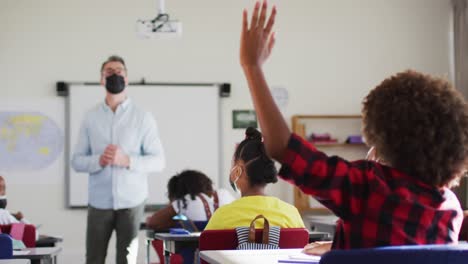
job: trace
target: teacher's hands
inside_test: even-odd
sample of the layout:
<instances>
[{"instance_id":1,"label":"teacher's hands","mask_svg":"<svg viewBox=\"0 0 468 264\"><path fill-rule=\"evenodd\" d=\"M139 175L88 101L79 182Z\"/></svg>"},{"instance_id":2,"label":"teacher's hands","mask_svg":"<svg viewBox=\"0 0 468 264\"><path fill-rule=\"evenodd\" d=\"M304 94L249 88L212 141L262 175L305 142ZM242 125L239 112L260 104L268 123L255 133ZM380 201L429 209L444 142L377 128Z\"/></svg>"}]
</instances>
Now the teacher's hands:
<instances>
[{"instance_id":1,"label":"teacher's hands","mask_svg":"<svg viewBox=\"0 0 468 264\"><path fill-rule=\"evenodd\" d=\"M114 154L112 150L113 149L109 147L112 145L108 145L105 150L103 154L100 157L99 164L100 162L101 167L105 167L112 164Z\"/></svg>"},{"instance_id":2,"label":"teacher's hands","mask_svg":"<svg viewBox=\"0 0 468 264\"><path fill-rule=\"evenodd\" d=\"M240 60L242 67L260 67L267 60L273 48L275 41L275 36L274 31L272 34L272 29L274 24L276 13L276 8L274 5L267 21L267 1L264 0L262 4L260 2L256 2L251 19L250 29L248 23L248 17L247 10L244 9L243 14L243 21L240 48Z\"/></svg>"},{"instance_id":3,"label":"teacher's hands","mask_svg":"<svg viewBox=\"0 0 468 264\"><path fill-rule=\"evenodd\" d=\"M100 165L103 167L110 165L114 165L122 167L129 167L130 163L130 159L119 146L111 144L106 147L106 148L103 154L101 155L100 160Z\"/></svg>"}]
</instances>

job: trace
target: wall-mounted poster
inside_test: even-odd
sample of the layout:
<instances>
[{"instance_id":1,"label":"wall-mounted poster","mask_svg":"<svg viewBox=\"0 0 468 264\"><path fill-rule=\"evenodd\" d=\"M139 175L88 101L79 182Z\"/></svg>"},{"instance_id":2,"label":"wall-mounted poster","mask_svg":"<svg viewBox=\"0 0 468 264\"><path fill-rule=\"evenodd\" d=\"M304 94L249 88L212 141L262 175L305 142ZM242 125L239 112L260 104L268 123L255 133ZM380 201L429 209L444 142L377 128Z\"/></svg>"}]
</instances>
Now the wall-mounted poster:
<instances>
[{"instance_id":1,"label":"wall-mounted poster","mask_svg":"<svg viewBox=\"0 0 468 264\"><path fill-rule=\"evenodd\" d=\"M63 132L55 122L47 116L39 112L23 111L0 111L0 167L4 170L35 170L42 169L48 166L56 160L63 150Z\"/></svg>"},{"instance_id":2,"label":"wall-mounted poster","mask_svg":"<svg viewBox=\"0 0 468 264\"><path fill-rule=\"evenodd\" d=\"M257 122L257 118L256 114L254 110L233 110L232 114L233 122L233 128L236 129L244 129L248 127L252 127L256 128L258 127Z\"/></svg>"}]
</instances>

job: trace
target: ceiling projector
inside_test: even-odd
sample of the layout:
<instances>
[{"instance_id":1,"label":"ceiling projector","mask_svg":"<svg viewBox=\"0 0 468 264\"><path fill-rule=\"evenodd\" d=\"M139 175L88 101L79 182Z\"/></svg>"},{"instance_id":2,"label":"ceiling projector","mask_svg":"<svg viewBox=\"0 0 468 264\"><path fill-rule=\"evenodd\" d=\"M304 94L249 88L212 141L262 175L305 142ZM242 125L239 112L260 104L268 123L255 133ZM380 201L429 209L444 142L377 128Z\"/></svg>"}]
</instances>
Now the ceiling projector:
<instances>
[{"instance_id":1,"label":"ceiling projector","mask_svg":"<svg viewBox=\"0 0 468 264\"><path fill-rule=\"evenodd\" d=\"M169 14L166 13L164 7L165 3L164 0L159 0L159 12L155 19L141 20L142 19L137 20L137 34L140 38L149 39L169 39L180 38L182 35L182 23L176 20L171 20Z\"/></svg>"}]
</instances>

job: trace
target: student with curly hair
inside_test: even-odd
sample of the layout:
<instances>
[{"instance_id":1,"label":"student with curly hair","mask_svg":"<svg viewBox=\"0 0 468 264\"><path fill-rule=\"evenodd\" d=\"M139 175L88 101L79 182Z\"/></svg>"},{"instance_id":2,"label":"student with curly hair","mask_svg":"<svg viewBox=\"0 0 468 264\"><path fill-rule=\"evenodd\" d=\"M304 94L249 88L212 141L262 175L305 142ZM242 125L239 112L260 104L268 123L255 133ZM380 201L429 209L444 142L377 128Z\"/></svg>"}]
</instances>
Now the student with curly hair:
<instances>
[{"instance_id":1,"label":"student with curly hair","mask_svg":"<svg viewBox=\"0 0 468 264\"><path fill-rule=\"evenodd\" d=\"M244 11L241 38L240 59L264 136L267 153L282 164L280 175L283 179L297 186L304 192L313 196L340 218L332 248L344 249L411 244L440 244L457 242L463 215L458 199L449 188L455 185L467 170L468 150L468 105L460 94L447 81L412 71L402 72L386 79L369 93L363 103L363 131L367 144L372 147L378 161L364 160L350 162L336 156L330 157L319 151L311 144L291 132L272 98L261 66L270 55L275 42L275 36L272 30L276 14L276 7L267 17L267 2L261 4L257 2L249 26L246 9Z\"/></svg>"},{"instance_id":2,"label":"student with curly hair","mask_svg":"<svg viewBox=\"0 0 468 264\"><path fill-rule=\"evenodd\" d=\"M194 170L186 170L171 177L167 185L168 191L169 205L159 210L145 220L148 228L159 230L174 227L184 227L193 229L198 231L202 231L214 212L221 206L232 202L234 199L230 193L224 189L220 189L214 190L212 180L202 172ZM197 258L193 248L180 248L179 253L182 258L183 263L195 263L194 258ZM153 245L161 260L162 258L162 241L154 240ZM173 219L177 215L182 215L188 218L188 221L179 222L190 226L177 226L178 222Z\"/></svg>"},{"instance_id":3,"label":"student with curly hair","mask_svg":"<svg viewBox=\"0 0 468 264\"><path fill-rule=\"evenodd\" d=\"M242 197L232 203L219 208L214 214L205 229L231 229L241 226L249 226L251 222L257 215L261 214L269 220L270 225L288 228L305 227L297 208L275 197L265 195L265 188L268 183L277 183L277 171L272 160L267 155L264 146L261 133L250 126L246 131L246 137L238 146L234 154L233 161L233 166L229 178L231 185L235 191L239 191Z\"/></svg>"},{"instance_id":4,"label":"student with curly hair","mask_svg":"<svg viewBox=\"0 0 468 264\"><path fill-rule=\"evenodd\" d=\"M230 193L224 189L219 189L215 192L211 179L203 173L195 170L186 170L173 176L168 182L168 196L170 204L147 218L146 223L149 228L156 229L165 229L176 226L176 222L172 218L178 214L184 215L192 221L208 221L213 213L218 207L232 202L234 199Z\"/></svg>"}]
</instances>

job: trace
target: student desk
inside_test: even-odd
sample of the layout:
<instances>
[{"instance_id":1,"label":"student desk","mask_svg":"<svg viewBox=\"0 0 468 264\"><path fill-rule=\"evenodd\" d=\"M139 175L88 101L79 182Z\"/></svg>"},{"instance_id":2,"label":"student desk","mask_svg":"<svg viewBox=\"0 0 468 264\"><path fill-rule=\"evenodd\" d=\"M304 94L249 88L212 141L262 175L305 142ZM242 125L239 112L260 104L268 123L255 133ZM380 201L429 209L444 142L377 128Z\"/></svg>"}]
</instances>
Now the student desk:
<instances>
[{"instance_id":1,"label":"student desk","mask_svg":"<svg viewBox=\"0 0 468 264\"><path fill-rule=\"evenodd\" d=\"M59 247L43 247L41 248L28 248L21 250L14 250L13 253L13 259L26 259L31 260L32 263L37 262L41 263L47 261L47 263L50 263L57 264L57 255L63 250Z\"/></svg>"},{"instance_id":2,"label":"student desk","mask_svg":"<svg viewBox=\"0 0 468 264\"><path fill-rule=\"evenodd\" d=\"M36 240L36 247L55 247L56 245L56 243L63 242L63 239L59 237L56 237L44 235L40 235L38 240Z\"/></svg>"},{"instance_id":3,"label":"student desk","mask_svg":"<svg viewBox=\"0 0 468 264\"><path fill-rule=\"evenodd\" d=\"M151 244L152 240L154 240L155 233L165 233L170 231L168 229L164 230L157 230L149 229L146 225L146 223L142 222L140 225L140 230L145 232L146 250L146 263L149 264L150 262L150 252Z\"/></svg>"},{"instance_id":4,"label":"student desk","mask_svg":"<svg viewBox=\"0 0 468 264\"><path fill-rule=\"evenodd\" d=\"M310 226L311 230L318 231L326 232L331 234L331 237L333 237L335 232L336 227L336 223L339 218L334 215L313 215L309 216L306 216L304 220L310 224Z\"/></svg>"},{"instance_id":5,"label":"student desk","mask_svg":"<svg viewBox=\"0 0 468 264\"><path fill-rule=\"evenodd\" d=\"M29 264L32 262L28 259L0 259L0 264Z\"/></svg>"},{"instance_id":6,"label":"student desk","mask_svg":"<svg viewBox=\"0 0 468 264\"><path fill-rule=\"evenodd\" d=\"M200 252L200 258L207 262L211 264L223 264L246 263L260 263L264 264L291 263L313 263L318 264L320 260L320 257L315 257L314 260L295 260L301 262L292 262L292 259L288 257L292 255L297 255L302 252L302 248L298 249L288 249L266 250L209 250ZM280 261L284 260L285 262Z\"/></svg>"},{"instance_id":7,"label":"student desk","mask_svg":"<svg viewBox=\"0 0 468 264\"><path fill-rule=\"evenodd\" d=\"M330 240L331 240L330 235L331 234L327 232L309 231L309 243L317 241Z\"/></svg>"},{"instance_id":8,"label":"student desk","mask_svg":"<svg viewBox=\"0 0 468 264\"><path fill-rule=\"evenodd\" d=\"M151 241L155 239L162 240L163 242L163 247L165 258L165 263L169 263L171 253L173 254L178 253L180 248L198 248L199 242L199 238L201 233L194 233L187 235L174 234L166 233L160 233L154 230L146 230L146 248L147 254L146 258L148 263L150 263L150 251ZM309 243L311 242L324 240L329 238L330 234L326 232L321 232L309 231Z\"/></svg>"},{"instance_id":9,"label":"student desk","mask_svg":"<svg viewBox=\"0 0 468 264\"><path fill-rule=\"evenodd\" d=\"M161 233L157 233L157 231L151 230L147 230L146 235L147 244L146 242L147 250L147 263L150 263L150 253L149 255L150 249L151 241L155 239L162 240L163 242L163 247L165 258L165 263L170 263L170 254L179 252L179 248L198 248L199 242L200 232L188 234L179 234Z\"/></svg>"}]
</instances>

